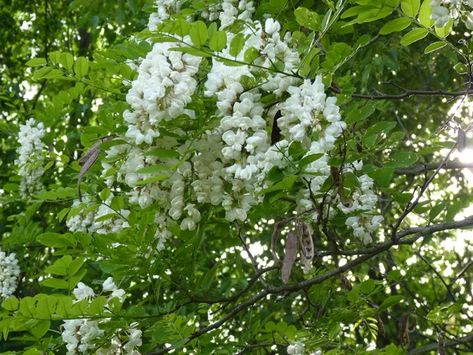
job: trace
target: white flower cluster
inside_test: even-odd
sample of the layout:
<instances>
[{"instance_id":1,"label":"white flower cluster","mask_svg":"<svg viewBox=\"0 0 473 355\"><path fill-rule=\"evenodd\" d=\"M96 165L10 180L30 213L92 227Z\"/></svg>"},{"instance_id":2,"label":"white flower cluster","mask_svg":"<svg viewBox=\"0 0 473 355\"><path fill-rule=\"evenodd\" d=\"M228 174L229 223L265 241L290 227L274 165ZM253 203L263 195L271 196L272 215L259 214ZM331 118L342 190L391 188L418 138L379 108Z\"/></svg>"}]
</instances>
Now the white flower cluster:
<instances>
[{"instance_id":1,"label":"white flower cluster","mask_svg":"<svg viewBox=\"0 0 473 355\"><path fill-rule=\"evenodd\" d=\"M283 170L295 165L288 152L292 144L300 144L306 153L304 157L319 155L304 168L301 181L308 182L297 196L297 212L313 209L322 199L321 187L330 175L329 155L346 126L342 121L335 97L327 97L320 75L314 81L298 79L294 74L300 64L300 54L292 45L291 33L280 36L281 25L269 17L263 24L250 18L254 10L251 1L222 0L220 16L220 28L228 28L237 19L246 24L236 33L227 31L227 46L218 53L218 57L244 62L246 53L254 53L253 65L236 65L213 58L204 83L205 101L215 104L214 115L205 119L198 117L206 126L197 135L195 130L191 140L180 125L172 126L175 120L192 124L197 114L188 108L197 86L196 75L201 61L200 57L170 49L184 44L176 43L157 43L138 67L138 77L132 84L126 98L132 110L123 113L129 128L125 136L127 144L115 145L107 150L102 175L106 183L112 190L115 183L128 185L126 193L130 202L146 208L152 205L157 211L155 219L159 241L158 249L162 249L164 241L172 235L171 230L178 227L182 230L195 230L201 219L201 205L206 204L223 207L227 221L246 220L249 210L261 202L264 196L261 191L268 186L267 173L275 167ZM358 216L372 215L376 201L367 177L361 177L361 190L354 194L354 213ZM160 21L179 9L179 3L164 2L158 2L158 14L152 17ZM282 113L277 123L282 132L280 142L271 142L270 132L276 112ZM231 49L232 40L239 34L245 37L242 50L235 56ZM273 93L280 101L267 112L261 97ZM190 42L190 38L184 37L183 42ZM273 63L279 63L276 71ZM174 130L169 135L169 127ZM92 225L92 215L88 224Z\"/></svg>"},{"instance_id":2,"label":"white flower cluster","mask_svg":"<svg viewBox=\"0 0 473 355\"><path fill-rule=\"evenodd\" d=\"M155 31L162 21L168 19L172 15L178 13L181 5L181 0L156 0L155 4L156 6L156 12L152 13L150 16L148 24L148 29L151 31Z\"/></svg>"},{"instance_id":3,"label":"white flower cluster","mask_svg":"<svg viewBox=\"0 0 473 355\"><path fill-rule=\"evenodd\" d=\"M221 28L227 27L231 25L238 20L247 20L251 19L253 12L254 14L255 9L253 1L241 0L223 0L221 5L222 9L219 16L219 19L221 23Z\"/></svg>"},{"instance_id":4,"label":"white flower cluster","mask_svg":"<svg viewBox=\"0 0 473 355\"><path fill-rule=\"evenodd\" d=\"M0 297L4 298L9 296L13 294L17 287L18 282L18 278L20 274L20 269L16 257L15 253L6 254L5 252L0 249Z\"/></svg>"},{"instance_id":5,"label":"white flower cluster","mask_svg":"<svg viewBox=\"0 0 473 355\"><path fill-rule=\"evenodd\" d=\"M461 19L465 24L468 29L473 30L473 0L430 0L430 6L432 11L431 18L434 22L436 27L443 27L450 19L454 20ZM462 7L467 5L467 8Z\"/></svg>"},{"instance_id":6,"label":"white flower cluster","mask_svg":"<svg viewBox=\"0 0 473 355\"><path fill-rule=\"evenodd\" d=\"M354 190L351 195L348 203L343 203L339 197L337 207L343 214L351 214L352 216L348 217L345 223L348 227L352 228L354 232L354 236L360 238L363 243L367 244L372 242L371 234L378 229L383 220L383 216L373 214L376 210L377 197L373 190L374 186L374 180L367 175L362 175L357 178L359 187ZM362 169L363 165L361 161L359 161L346 166L345 165L344 172L353 172Z\"/></svg>"},{"instance_id":7,"label":"white flower cluster","mask_svg":"<svg viewBox=\"0 0 473 355\"><path fill-rule=\"evenodd\" d=\"M193 117L194 113L184 108L190 101L196 87L196 81L193 77L197 72L201 58L175 51L169 50L177 45L173 43L156 43L146 57L141 63L138 70L138 78L132 82L132 86L126 97L127 102L131 107L133 111L125 111L124 117L129 125L126 137L138 145L145 143L150 145L155 137L159 137L160 133L158 128L162 120L171 120L183 114Z\"/></svg>"},{"instance_id":8,"label":"white flower cluster","mask_svg":"<svg viewBox=\"0 0 473 355\"><path fill-rule=\"evenodd\" d=\"M113 197L112 193L104 203L94 203L88 195L83 196L82 201L74 200L69 216L66 222L68 229L72 232L94 233L102 234L115 233L129 227L129 225L126 219L129 215L131 211L124 209L118 211L114 210L110 207Z\"/></svg>"},{"instance_id":9,"label":"white flower cluster","mask_svg":"<svg viewBox=\"0 0 473 355\"><path fill-rule=\"evenodd\" d=\"M287 347L287 354L290 355L304 355L305 347L304 343L300 342L294 342Z\"/></svg>"},{"instance_id":10,"label":"white flower cluster","mask_svg":"<svg viewBox=\"0 0 473 355\"><path fill-rule=\"evenodd\" d=\"M17 150L18 158L16 162L19 168L19 175L21 176L20 191L21 195L25 197L41 189L42 187L41 178L44 173L43 163L44 159L43 154L44 143L40 140L44 137L45 131L44 126L42 122L37 123L33 118L29 118L24 125L20 125L20 128L18 138L19 146Z\"/></svg>"},{"instance_id":11,"label":"white flower cluster","mask_svg":"<svg viewBox=\"0 0 473 355\"><path fill-rule=\"evenodd\" d=\"M290 355L304 355L305 353L305 344L300 341L297 341L287 346L287 354ZM322 351L321 350L317 350L313 352L310 352L310 355L322 355Z\"/></svg>"},{"instance_id":12,"label":"white flower cluster","mask_svg":"<svg viewBox=\"0 0 473 355\"><path fill-rule=\"evenodd\" d=\"M63 327L62 338L66 345L67 350L67 354L85 353L89 353L98 346L97 354L118 354L137 355L141 353L136 349L142 345L141 336L141 330L137 329L136 324L132 324L128 330L119 329L115 332L110 345L103 345L103 336L106 332L100 328L100 324L109 321L109 319L98 320L80 319L64 320ZM123 303L125 296L125 291L117 287L110 276L102 285L102 293L109 294L105 308L108 309L108 302L115 298ZM77 302L84 300L91 302L96 295L93 289L81 282L77 286L73 291ZM121 333L125 333L123 337Z\"/></svg>"}]
</instances>

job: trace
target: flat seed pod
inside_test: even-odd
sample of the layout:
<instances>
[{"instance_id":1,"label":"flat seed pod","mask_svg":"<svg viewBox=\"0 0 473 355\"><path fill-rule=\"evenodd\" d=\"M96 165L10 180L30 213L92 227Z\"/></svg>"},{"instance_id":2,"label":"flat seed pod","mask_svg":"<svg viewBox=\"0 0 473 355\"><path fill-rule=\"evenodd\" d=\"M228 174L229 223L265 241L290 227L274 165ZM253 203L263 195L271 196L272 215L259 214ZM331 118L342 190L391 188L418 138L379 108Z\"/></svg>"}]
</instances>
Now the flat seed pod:
<instances>
[{"instance_id":1,"label":"flat seed pod","mask_svg":"<svg viewBox=\"0 0 473 355\"><path fill-rule=\"evenodd\" d=\"M300 229L299 229L301 234L300 237L300 241L302 253L305 258L311 261L314 257L314 247L312 235L312 231L310 227L310 226L305 223L301 223Z\"/></svg>"},{"instance_id":2,"label":"flat seed pod","mask_svg":"<svg viewBox=\"0 0 473 355\"><path fill-rule=\"evenodd\" d=\"M460 129L458 129L457 138L457 147L460 152L464 150L466 146L466 134L464 130Z\"/></svg>"},{"instance_id":3,"label":"flat seed pod","mask_svg":"<svg viewBox=\"0 0 473 355\"><path fill-rule=\"evenodd\" d=\"M77 187L78 185L78 190L79 200L82 200L81 195L80 184L82 179L85 174L96 161L100 153L100 148L102 143L111 140L115 135L111 135L102 138L97 141L87 152L84 156L80 158L79 163L83 164L79 173Z\"/></svg>"},{"instance_id":4,"label":"flat seed pod","mask_svg":"<svg viewBox=\"0 0 473 355\"><path fill-rule=\"evenodd\" d=\"M275 222L271 240L271 252L275 261L276 262L280 262L280 259L278 255L276 250L277 246L277 243L281 236L281 231L284 225L284 223L280 222Z\"/></svg>"},{"instance_id":5,"label":"flat seed pod","mask_svg":"<svg viewBox=\"0 0 473 355\"><path fill-rule=\"evenodd\" d=\"M281 278L283 283L287 283L289 279L291 274L292 268L296 259L297 254L298 250L298 237L294 232L290 231L287 236L286 239L285 249L285 253L281 270Z\"/></svg>"}]
</instances>

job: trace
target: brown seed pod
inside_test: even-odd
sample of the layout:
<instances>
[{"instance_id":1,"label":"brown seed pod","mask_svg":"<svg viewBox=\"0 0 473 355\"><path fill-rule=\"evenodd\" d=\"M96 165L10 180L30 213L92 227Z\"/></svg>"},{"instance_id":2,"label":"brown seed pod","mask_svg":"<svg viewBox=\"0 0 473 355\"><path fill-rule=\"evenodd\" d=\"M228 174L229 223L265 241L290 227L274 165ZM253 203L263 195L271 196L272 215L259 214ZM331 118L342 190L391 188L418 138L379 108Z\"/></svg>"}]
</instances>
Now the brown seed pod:
<instances>
[{"instance_id":1,"label":"brown seed pod","mask_svg":"<svg viewBox=\"0 0 473 355\"><path fill-rule=\"evenodd\" d=\"M285 252L282 266L281 271L281 278L283 283L287 283L289 279L291 274L292 268L296 259L297 254L298 250L298 238L296 234L292 230L287 234L285 248Z\"/></svg>"},{"instance_id":2,"label":"brown seed pod","mask_svg":"<svg viewBox=\"0 0 473 355\"><path fill-rule=\"evenodd\" d=\"M399 340L401 345L405 346L409 346L408 345L410 341L409 334L408 328L409 330L409 314L406 313L402 315L400 323L400 338Z\"/></svg>"},{"instance_id":3,"label":"brown seed pod","mask_svg":"<svg viewBox=\"0 0 473 355\"><path fill-rule=\"evenodd\" d=\"M457 133L457 147L460 152L464 150L466 146L466 135L465 131L460 128Z\"/></svg>"},{"instance_id":4,"label":"brown seed pod","mask_svg":"<svg viewBox=\"0 0 473 355\"><path fill-rule=\"evenodd\" d=\"M278 255L276 250L277 248L277 243L281 236L281 231L284 226L284 222L276 222L274 225L273 231L271 239L271 252L273 256L274 261L276 262L280 262L280 259Z\"/></svg>"},{"instance_id":5,"label":"brown seed pod","mask_svg":"<svg viewBox=\"0 0 473 355\"><path fill-rule=\"evenodd\" d=\"M314 258L314 245L312 235L312 231L309 225L303 222L299 224L298 233L299 231L299 239L302 252L302 254L306 259L311 260Z\"/></svg>"},{"instance_id":6,"label":"brown seed pod","mask_svg":"<svg viewBox=\"0 0 473 355\"><path fill-rule=\"evenodd\" d=\"M81 181L86 172L91 168L96 161L100 153L100 148L102 143L111 140L115 135L110 135L99 139L87 152L84 156L79 159L79 164L83 164L79 173L77 185L78 189L79 200L81 201L82 199L81 193L80 186Z\"/></svg>"}]
</instances>

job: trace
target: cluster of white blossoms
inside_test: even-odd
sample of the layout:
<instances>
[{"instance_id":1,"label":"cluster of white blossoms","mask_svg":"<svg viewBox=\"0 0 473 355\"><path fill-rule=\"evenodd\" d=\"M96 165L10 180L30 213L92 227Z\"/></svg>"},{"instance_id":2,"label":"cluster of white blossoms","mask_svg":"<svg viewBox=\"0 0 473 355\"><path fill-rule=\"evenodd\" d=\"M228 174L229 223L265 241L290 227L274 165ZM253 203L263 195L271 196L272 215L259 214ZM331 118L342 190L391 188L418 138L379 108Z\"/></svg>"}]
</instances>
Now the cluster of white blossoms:
<instances>
[{"instance_id":1,"label":"cluster of white blossoms","mask_svg":"<svg viewBox=\"0 0 473 355\"><path fill-rule=\"evenodd\" d=\"M42 139L45 133L44 125L40 122L38 123L31 117L24 125L20 125L18 137L19 146L17 150L18 157L15 163L18 165L19 169L18 173L21 177L20 192L23 197L26 197L42 188L41 178L44 173L43 162L44 162L43 151L44 146Z\"/></svg>"},{"instance_id":2,"label":"cluster of white blossoms","mask_svg":"<svg viewBox=\"0 0 473 355\"><path fill-rule=\"evenodd\" d=\"M305 349L305 344L300 341L297 341L287 346L287 355L302 355L306 354ZM321 350L317 350L313 352L310 352L310 355L322 355L322 351Z\"/></svg>"},{"instance_id":3,"label":"cluster of white blossoms","mask_svg":"<svg viewBox=\"0 0 473 355\"><path fill-rule=\"evenodd\" d=\"M156 43L146 57L139 66L137 79L133 81L126 97L127 102L131 107L133 111L125 111L124 117L129 126L126 136L137 145L144 143L152 144L154 138L160 136L159 128L161 121L174 119L179 116L185 114L191 117L195 114L184 107L191 101L191 97L195 90L197 82L193 77L197 72L201 59L202 58L169 50L177 45L171 43Z\"/></svg>"},{"instance_id":4,"label":"cluster of white blossoms","mask_svg":"<svg viewBox=\"0 0 473 355\"><path fill-rule=\"evenodd\" d=\"M21 272L16 257L15 253L6 254L5 252L0 249L0 297L4 298L12 295L15 291L17 287L18 282L18 278Z\"/></svg>"},{"instance_id":5,"label":"cluster of white blossoms","mask_svg":"<svg viewBox=\"0 0 473 355\"><path fill-rule=\"evenodd\" d=\"M431 15L431 19L435 22L435 27L443 27L450 19L455 20L459 19L463 21L468 29L473 30L473 0L430 0L430 6L432 11Z\"/></svg>"},{"instance_id":6,"label":"cluster of white blossoms","mask_svg":"<svg viewBox=\"0 0 473 355\"><path fill-rule=\"evenodd\" d=\"M137 348L142 345L141 336L142 332L137 328L136 324L131 324L129 329L117 329L114 333L110 344L103 344L103 336L105 332L100 325L109 321L109 317L101 320L79 319L64 320L63 326L62 338L66 345L67 350L67 354L89 353L98 347L97 354L116 354L139 355L140 353ZM107 302L104 309L108 310L108 303L113 299L117 299L123 303L125 296L125 291L117 287L110 276L102 285L102 295L107 294ZM93 289L80 282L73 291L75 298L75 302L86 300L91 302L96 295Z\"/></svg>"},{"instance_id":7,"label":"cluster of white blossoms","mask_svg":"<svg viewBox=\"0 0 473 355\"><path fill-rule=\"evenodd\" d=\"M215 104L214 111L200 119L201 112L195 113L191 104L198 86L195 78L203 59L187 52L171 50L191 42L187 35L180 41L169 43L154 43L153 48L137 67L138 76L131 84L126 100L131 108L123 114L128 128L124 138L127 142L110 147L102 164L105 183L113 192L116 184L128 198L128 202L146 208L152 205L157 211L155 220L159 239L158 249L163 249L164 241L174 234L170 231L177 227L183 230L195 230L199 224L203 205L222 206L228 221L245 221L251 209L261 203L264 197L263 190L269 186L268 173L274 168L284 171L297 164L289 154L291 144L299 144L306 152L303 158L318 156L304 167L300 181L305 184L296 197L298 214L313 209L325 198L320 188L330 176L329 155L346 126L341 117L335 97L327 97L321 77L303 80L294 74L300 66L301 56L292 44L291 32L280 35L281 26L276 20L269 18L263 23L251 19L254 4L245 0L225 0L216 4L212 11L220 11L218 16L206 14L220 20L220 29L226 29L237 20L244 23L236 33L226 31L227 45L203 67L207 75L203 81L203 93L207 103ZM360 189L353 194L352 210L343 212L363 218L373 215L376 203L371 181L366 175L360 178ZM180 8L180 2L157 1L157 13L150 17L150 29L154 30ZM78 230L79 226L89 231L101 230L93 226L95 218L89 211L82 221L68 220L70 228ZM198 119L204 127L189 134L176 121L191 125ZM237 35L245 37L241 51L235 56L231 42ZM270 134L276 115L281 134L279 141L273 143ZM252 65L234 65L228 61L246 62L246 53L253 53ZM272 94L278 101L268 109L262 98ZM366 224L360 222L362 227L371 230ZM273 63L278 63L277 71Z\"/></svg>"},{"instance_id":8,"label":"cluster of white blossoms","mask_svg":"<svg viewBox=\"0 0 473 355\"><path fill-rule=\"evenodd\" d=\"M342 202L340 198L337 198L338 202L337 207L341 212L349 216L346 221L345 224L353 230L354 236L360 238L365 244L372 243L372 233L378 229L384 219L382 215L375 214L377 201L377 197L374 191L374 180L365 174L357 177L358 187L353 190L348 202ZM361 170L363 166L362 162L358 161L344 167L343 172L352 172Z\"/></svg>"},{"instance_id":9,"label":"cluster of white blossoms","mask_svg":"<svg viewBox=\"0 0 473 355\"><path fill-rule=\"evenodd\" d=\"M304 355L305 347L304 343L300 342L294 342L287 347L287 354L292 355Z\"/></svg>"},{"instance_id":10,"label":"cluster of white blossoms","mask_svg":"<svg viewBox=\"0 0 473 355\"><path fill-rule=\"evenodd\" d=\"M156 12L152 13L149 19L148 26L149 30L153 31L156 30L158 25L162 23L162 21L169 18L173 14L178 13L181 5L181 0L158 0L155 2L156 8Z\"/></svg>"},{"instance_id":11,"label":"cluster of white blossoms","mask_svg":"<svg viewBox=\"0 0 473 355\"><path fill-rule=\"evenodd\" d=\"M99 234L115 233L129 227L129 225L126 219L131 211L124 209L117 211L110 207L114 195L109 196L106 201L96 203L92 201L89 195L84 195L81 202L79 199L74 200L73 204L66 223L68 229L72 232L76 232L91 233L95 232Z\"/></svg>"}]
</instances>

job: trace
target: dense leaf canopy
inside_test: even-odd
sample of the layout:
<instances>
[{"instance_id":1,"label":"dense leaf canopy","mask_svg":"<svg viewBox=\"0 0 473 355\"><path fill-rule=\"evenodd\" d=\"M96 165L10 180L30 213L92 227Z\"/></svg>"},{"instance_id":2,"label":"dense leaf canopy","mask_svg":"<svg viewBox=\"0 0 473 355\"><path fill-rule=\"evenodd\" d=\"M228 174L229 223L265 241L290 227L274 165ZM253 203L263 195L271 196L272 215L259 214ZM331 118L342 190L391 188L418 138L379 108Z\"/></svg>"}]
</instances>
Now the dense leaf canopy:
<instances>
[{"instance_id":1,"label":"dense leaf canopy","mask_svg":"<svg viewBox=\"0 0 473 355\"><path fill-rule=\"evenodd\" d=\"M184 353L205 354L340 354L467 353L473 351L472 230L471 118L473 1L413 0L253 0L42 0L28 1L0 0L0 158L0 351L7 353L46 354L55 353L140 354Z\"/></svg>"}]
</instances>

